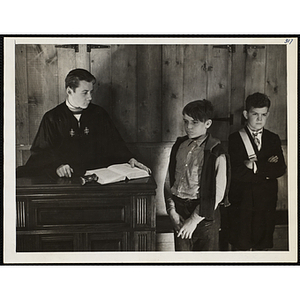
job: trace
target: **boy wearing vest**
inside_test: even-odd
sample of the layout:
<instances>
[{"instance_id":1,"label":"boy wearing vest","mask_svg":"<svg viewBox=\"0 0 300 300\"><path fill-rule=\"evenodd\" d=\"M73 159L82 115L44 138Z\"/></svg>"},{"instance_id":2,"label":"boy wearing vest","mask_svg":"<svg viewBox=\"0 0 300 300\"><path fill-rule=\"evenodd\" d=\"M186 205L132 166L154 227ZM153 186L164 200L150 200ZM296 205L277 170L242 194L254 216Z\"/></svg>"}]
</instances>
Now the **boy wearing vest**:
<instances>
[{"instance_id":1,"label":"boy wearing vest","mask_svg":"<svg viewBox=\"0 0 300 300\"><path fill-rule=\"evenodd\" d=\"M182 111L183 116L184 126L187 135L182 137L178 137L171 151L168 172L165 184L165 196L166 208L174 228L175 240L175 251L214 251L219 250L219 236L220 220L219 203L223 202L228 203L227 195L229 176L230 178L228 157L223 149L219 140L211 136L207 131L212 123L213 106L209 100L197 100L187 104Z\"/></svg>"},{"instance_id":2,"label":"boy wearing vest","mask_svg":"<svg viewBox=\"0 0 300 300\"><path fill-rule=\"evenodd\" d=\"M229 193L229 200L232 205L228 208L229 216L229 242L233 246L233 250L266 250L273 247L273 234L275 227L275 214L278 188L277 179L285 173L286 167L281 147L281 142L279 136L264 128L269 115L270 101L266 95L259 93L255 93L247 97L246 102L246 109L242 112L247 122L246 126L238 132L233 133L229 137L229 144L228 151L230 156L231 166L231 185Z\"/></svg>"}]
</instances>

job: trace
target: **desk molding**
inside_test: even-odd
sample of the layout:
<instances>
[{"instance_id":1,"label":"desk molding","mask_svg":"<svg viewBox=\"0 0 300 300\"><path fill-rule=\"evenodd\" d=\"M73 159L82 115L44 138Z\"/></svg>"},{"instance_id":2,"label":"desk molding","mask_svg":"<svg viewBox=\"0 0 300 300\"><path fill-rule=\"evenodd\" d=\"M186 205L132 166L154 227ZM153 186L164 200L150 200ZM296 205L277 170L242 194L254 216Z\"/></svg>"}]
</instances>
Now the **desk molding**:
<instances>
[{"instance_id":1,"label":"desk molding","mask_svg":"<svg viewBox=\"0 0 300 300\"><path fill-rule=\"evenodd\" d=\"M146 181L126 182L104 186L97 185L83 186L71 183L60 185L51 182L47 184L29 184L21 181L17 187L17 223L17 251L128 251L155 251L156 224L155 193L156 186L152 178Z\"/></svg>"}]
</instances>

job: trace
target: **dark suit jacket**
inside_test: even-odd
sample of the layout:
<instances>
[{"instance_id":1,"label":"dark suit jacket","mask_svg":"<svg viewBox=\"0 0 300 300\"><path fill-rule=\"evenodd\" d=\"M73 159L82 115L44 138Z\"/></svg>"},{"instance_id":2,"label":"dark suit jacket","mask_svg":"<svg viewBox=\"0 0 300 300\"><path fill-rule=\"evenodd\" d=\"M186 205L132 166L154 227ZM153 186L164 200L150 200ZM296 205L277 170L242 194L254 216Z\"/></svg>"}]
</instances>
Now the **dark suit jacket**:
<instances>
[{"instance_id":1,"label":"dark suit jacket","mask_svg":"<svg viewBox=\"0 0 300 300\"><path fill-rule=\"evenodd\" d=\"M256 153L258 159L257 164L258 170L256 174L245 166L244 161L249 159L247 153L239 132L235 132L229 136L229 146L228 151L230 156L232 175L231 180L232 178L229 196L229 201L233 204L240 203L240 208L258 210L275 209L276 207L278 186L276 177L277 178L283 175L286 170L286 166L282 152L280 139L278 135L265 129L263 130L262 139L262 147L259 152L249 131L246 126L246 131L249 136ZM268 162L269 157L278 155L278 163L272 163Z\"/></svg>"}]
</instances>

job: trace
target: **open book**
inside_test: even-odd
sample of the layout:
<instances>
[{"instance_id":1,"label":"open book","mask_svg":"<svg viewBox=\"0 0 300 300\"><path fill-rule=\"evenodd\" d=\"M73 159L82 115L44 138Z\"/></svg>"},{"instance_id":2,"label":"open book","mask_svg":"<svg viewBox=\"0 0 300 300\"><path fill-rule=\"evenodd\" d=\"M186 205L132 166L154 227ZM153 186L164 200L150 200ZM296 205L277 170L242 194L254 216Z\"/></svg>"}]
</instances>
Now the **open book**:
<instances>
[{"instance_id":1,"label":"open book","mask_svg":"<svg viewBox=\"0 0 300 300\"><path fill-rule=\"evenodd\" d=\"M102 168L93 170L88 170L85 174L85 175L89 175L96 174L98 177L98 182L101 184L105 184L117 182L125 180L126 178L130 180L131 179L142 178L150 176L148 172L139 168L135 167L132 168L129 163L124 163L122 164L118 164L112 165L106 168Z\"/></svg>"}]
</instances>

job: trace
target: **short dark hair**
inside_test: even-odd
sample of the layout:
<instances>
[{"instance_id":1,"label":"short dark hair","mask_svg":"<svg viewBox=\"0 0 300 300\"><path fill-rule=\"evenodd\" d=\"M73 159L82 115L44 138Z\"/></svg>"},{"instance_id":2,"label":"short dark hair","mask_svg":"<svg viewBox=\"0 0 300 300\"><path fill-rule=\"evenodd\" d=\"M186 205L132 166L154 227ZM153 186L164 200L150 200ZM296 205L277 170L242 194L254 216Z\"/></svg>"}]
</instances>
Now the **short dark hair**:
<instances>
[{"instance_id":1,"label":"short dark hair","mask_svg":"<svg viewBox=\"0 0 300 300\"><path fill-rule=\"evenodd\" d=\"M76 68L78 69L74 69L69 72L65 79L65 88L70 87L74 92L79 85L81 80L82 81L93 82L93 85L96 81L96 78L88 71L84 69Z\"/></svg>"},{"instance_id":2,"label":"short dark hair","mask_svg":"<svg viewBox=\"0 0 300 300\"><path fill-rule=\"evenodd\" d=\"M249 112L252 106L254 108L259 108L268 107L269 110L271 104L270 100L267 95L258 92L248 96L246 99L246 110Z\"/></svg>"},{"instance_id":3,"label":"short dark hair","mask_svg":"<svg viewBox=\"0 0 300 300\"><path fill-rule=\"evenodd\" d=\"M191 117L195 120L197 120L203 122L207 121L208 119L212 119L213 113L213 107L212 103L208 100L202 99L204 100L196 100L188 103L183 109L182 113L183 115L185 114Z\"/></svg>"}]
</instances>

